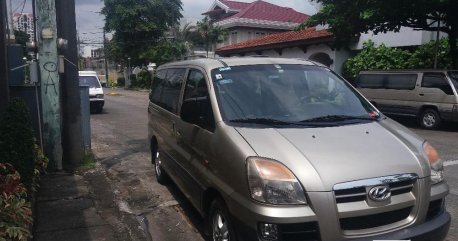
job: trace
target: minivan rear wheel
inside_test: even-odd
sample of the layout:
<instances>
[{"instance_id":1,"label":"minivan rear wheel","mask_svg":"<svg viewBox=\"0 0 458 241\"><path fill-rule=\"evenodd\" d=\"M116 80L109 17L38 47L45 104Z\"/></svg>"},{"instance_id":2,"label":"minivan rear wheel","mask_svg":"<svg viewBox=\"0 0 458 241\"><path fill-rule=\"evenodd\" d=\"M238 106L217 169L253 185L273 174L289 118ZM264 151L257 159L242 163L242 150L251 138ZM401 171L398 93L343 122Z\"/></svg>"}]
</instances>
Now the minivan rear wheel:
<instances>
[{"instance_id":1,"label":"minivan rear wheel","mask_svg":"<svg viewBox=\"0 0 458 241\"><path fill-rule=\"evenodd\" d=\"M420 116L420 123L423 128L428 129L436 129L440 126L442 121L439 114L436 110L432 109L427 109L423 111L422 112Z\"/></svg>"},{"instance_id":2,"label":"minivan rear wheel","mask_svg":"<svg viewBox=\"0 0 458 241\"><path fill-rule=\"evenodd\" d=\"M227 208L223 200L217 197L212 203L210 210L210 214L211 236L211 240L216 241L236 241L235 233L230 218Z\"/></svg>"}]
</instances>

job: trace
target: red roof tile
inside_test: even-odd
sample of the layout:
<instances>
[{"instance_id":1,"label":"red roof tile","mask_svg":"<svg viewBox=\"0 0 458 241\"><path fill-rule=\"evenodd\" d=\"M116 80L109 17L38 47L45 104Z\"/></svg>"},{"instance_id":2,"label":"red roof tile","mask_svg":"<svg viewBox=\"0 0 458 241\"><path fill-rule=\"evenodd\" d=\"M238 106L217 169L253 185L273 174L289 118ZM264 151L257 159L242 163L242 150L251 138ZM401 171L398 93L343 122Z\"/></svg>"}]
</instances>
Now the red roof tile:
<instances>
[{"instance_id":1,"label":"red roof tile","mask_svg":"<svg viewBox=\"0 0 458 241\"><path fill-rule=\"evenodd\" d=\"M227 46L220 48L215 51L220 52L225 52L233 50L239 50L246 49L263 46L267 47L268 46L284 43L294 42L308 40L324 38L333 36L332 34L326 30L318 30L318 31L314 28L308 28L303 30L297 31L291 31L273 34L258 38L250 40Z\"/></svg>"},{"instance_id":2,"label":"red roof tile","mask_svg":"<svg viewBox=\"0 0 458 241\"><path fill-rule=\"evenodd\" d=\"M227 6L231 9L237 10L241 10L244 9L250 5L250 3L234 1L222 0L220 0L220 2Z\"/></svg>"},{"instance_id":3,"label":"red roof tile","mask_svg":"<svg viewBox=\"0 0 458 241\"><path fill-rule=\"evenodd\" d=\"M261 0L257 0L244 9L238 13L232 16L231 18L244 18L262 20L276 21L283 22L302 23L310 17L305 14L298 12L291 8L283 7L278 6Z\"/></svg>"}]
</instances>

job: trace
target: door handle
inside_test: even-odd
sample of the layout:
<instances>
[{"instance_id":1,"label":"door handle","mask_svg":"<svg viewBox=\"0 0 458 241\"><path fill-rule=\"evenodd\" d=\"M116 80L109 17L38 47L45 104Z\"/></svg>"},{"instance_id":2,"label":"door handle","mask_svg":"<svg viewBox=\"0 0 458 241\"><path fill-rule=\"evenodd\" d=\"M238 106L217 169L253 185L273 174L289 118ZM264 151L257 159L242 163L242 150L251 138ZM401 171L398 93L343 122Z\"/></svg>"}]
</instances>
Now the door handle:
<instances>
[{"instance_id":1,"label":"door handle","mask_svg":"<svg viewBox=\"0 0 458 241\"><path fill-rule=\"evenodd\" d=\"M422 93L420 93L419 96L424 96L424 94Z\"/></svg>"}]
</instances>

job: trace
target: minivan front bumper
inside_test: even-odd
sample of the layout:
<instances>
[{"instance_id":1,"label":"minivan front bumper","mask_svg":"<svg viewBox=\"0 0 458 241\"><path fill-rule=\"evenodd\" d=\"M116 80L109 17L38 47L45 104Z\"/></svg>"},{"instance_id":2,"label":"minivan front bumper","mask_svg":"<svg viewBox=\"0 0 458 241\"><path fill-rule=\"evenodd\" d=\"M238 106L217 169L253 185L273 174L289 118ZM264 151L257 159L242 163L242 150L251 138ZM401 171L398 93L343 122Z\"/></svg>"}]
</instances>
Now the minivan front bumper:
<instances>
[{"instance_id":1,"label":"minivan front bumper","mask_svg":"<svg viewBox=\"0 0 458 241\"><path fill-rule=\"evenodd\" d=\"M261 241L267 240L272 241L306 240L321 241L344 241L403 240L424 241L440 241L447 235L450 224L450 216L445 210L445 197L448 192L448 187L445 182L434 186L427 194L428 199L422 199L421 204L412 209L403 204L397 204L400 198L413 195L410 193L393 195L391 204L383 207L383 212L373 213L371 209L365 211L356 203L347 203L353 207L357 207L359 213L355 216L345 217L342 206L336 205L336 200L333 192L308 192L309 205L276 206L258 203L237 193L229 195L226 200L239 240L252 241L256 240ZM278 239L263 239L261 230L272 224L278 235ZM424 189L419 187L426 183L426 179L419 179L417 189ZM376 224L378 220L393 220L388 222L393 224L384 223ZM349 221L351 225L357 225L355 229L345 227ZM358 225L363 225L366 229L359 229ZM364 226L369 223L373 228ZM395 220L398 216L401 221ZM403 213L407 209L408 214ZM404 215L408 215L406 220Z\"/></svg>"},{"instance_id":2,"label":"minivan front bumper","mask_svg":"<svg viewBox=\"0 0 458 241\"><path fill-rule=\"evenodd\" d=\"M386 240L399 240L422 241L439 241L444 240L448 232L450 226L451 218L450 214L447 212L443 212L443 213L431 220L419 225L413 226L396 231L381 235L377 235L363 238L353 239L342 239L342 241L363 241ZM259 237L258 230L251 228L242 221L235 218L233 218L235 228L239 241L265 241ZM289 241L286 239L278 239L282 241ZM321 240L319 237L312 240Z\"/></svg>"}]
</instances>

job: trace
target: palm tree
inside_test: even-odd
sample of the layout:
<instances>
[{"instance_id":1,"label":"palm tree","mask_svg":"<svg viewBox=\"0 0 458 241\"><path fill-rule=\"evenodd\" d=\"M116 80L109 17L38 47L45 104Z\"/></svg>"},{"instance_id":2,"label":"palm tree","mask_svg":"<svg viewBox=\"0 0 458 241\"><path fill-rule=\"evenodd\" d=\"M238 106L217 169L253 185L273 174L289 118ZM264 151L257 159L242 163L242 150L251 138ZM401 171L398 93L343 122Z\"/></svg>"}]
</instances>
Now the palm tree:
<instances>
[{"instance_id":1,"label":"palm tree","mask_svg":"<svg viewBox=\"0 0 458 241\"><path fill-rule=\"evenodd\" d=\"M220 26L216 26L211 22L209 21L208 17L206 17L200 21L197 22L197 28L203 39L205 44L207 56L208 58L208 54L210 46L214 49L216 44L224 42L227 39L228 35L227 31Z\"/></svg>"}]
</instances>

